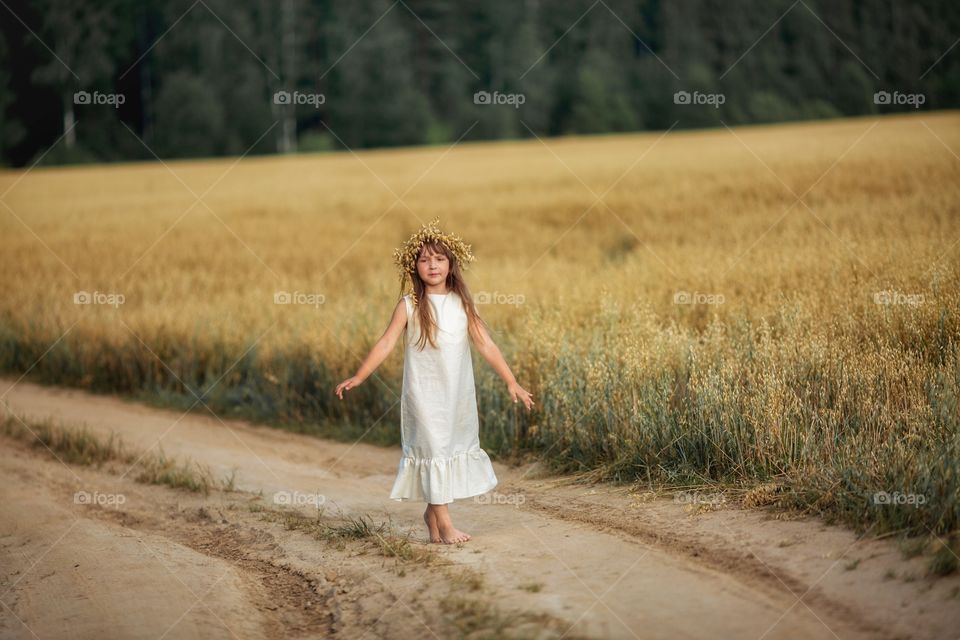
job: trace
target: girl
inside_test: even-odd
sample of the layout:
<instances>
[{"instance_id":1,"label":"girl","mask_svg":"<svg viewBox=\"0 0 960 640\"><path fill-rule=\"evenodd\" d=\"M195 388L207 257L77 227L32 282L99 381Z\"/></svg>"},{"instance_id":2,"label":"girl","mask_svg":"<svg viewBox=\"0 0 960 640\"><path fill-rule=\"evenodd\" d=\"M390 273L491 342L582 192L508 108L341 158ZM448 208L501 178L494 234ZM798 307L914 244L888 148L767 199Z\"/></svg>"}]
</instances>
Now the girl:
<instances>
[{"instance_id":1,"label":"girl","mask_svg":"<svg viewBox=\"0 0 960 640\"><path fill-rule=\"evenodd\" d=\"M394 310L390 323L354 375L337 385L334 393L342 400L343 392L362 384L390 354L401 332L404 332L404 362L401 401L401 425L402 455L390 498L396 500L425 500L428 504L423 515L431 542L448 544L467 541L472 537L454 527L447 505L457 499L475 496L491 491L498 482L488 455L479 445L479 425L469 338L506 384L515 404L521 399L529 412L533 404L531 394L518 384L478 314L460 270L475 258L459 237L440 232L436 219L425 225L394 253L403 292L408 278L413 292L403 295Z\"/></svg>"}]
</instances>

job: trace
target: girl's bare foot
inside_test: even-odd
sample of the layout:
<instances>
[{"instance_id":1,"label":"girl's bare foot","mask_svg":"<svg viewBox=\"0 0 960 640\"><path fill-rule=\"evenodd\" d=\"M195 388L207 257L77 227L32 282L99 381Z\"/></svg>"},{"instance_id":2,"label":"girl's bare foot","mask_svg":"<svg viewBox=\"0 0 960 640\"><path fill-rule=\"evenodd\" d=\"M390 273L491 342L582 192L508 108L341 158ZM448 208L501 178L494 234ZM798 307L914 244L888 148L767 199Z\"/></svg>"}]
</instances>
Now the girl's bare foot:
<instances>
[{"instance_id":1,"label":"girl's bare foot","mask_svg":"<svg viewBox=\"0 0 960 640\"><path fill-rule=\"evenodd\" d=\"M423 515L424 520L428 528L428 534L431 543L438 543L442 542L440 535L434 511L429 504Z\"/></svg>"},{"instance_id":2,"label":"girl's bare foot","mask_svg":"<svg viewBox=\"0 0 960 640\"><path fill-rule=\"evenodd\" d=\"M471 539L470 535L457 529L450 523L444 526L444 524L438 523L440 537L445 544L452 544L460 542L465 542Z\"/></svg>"},{"instance_id":3,"label":"girl's bare foot","mask_svg":"<svg viewBox=\"0 0 960 640\"><path fill-rule=\"evenodd\" d=\"M435 522L439 536L439 542L450 544L469 541L472 536L455 528L450 517L448 509L446 505L428 505L429 517L425 513L425 518L430 517Z\"/></svg>"}]
</instances>

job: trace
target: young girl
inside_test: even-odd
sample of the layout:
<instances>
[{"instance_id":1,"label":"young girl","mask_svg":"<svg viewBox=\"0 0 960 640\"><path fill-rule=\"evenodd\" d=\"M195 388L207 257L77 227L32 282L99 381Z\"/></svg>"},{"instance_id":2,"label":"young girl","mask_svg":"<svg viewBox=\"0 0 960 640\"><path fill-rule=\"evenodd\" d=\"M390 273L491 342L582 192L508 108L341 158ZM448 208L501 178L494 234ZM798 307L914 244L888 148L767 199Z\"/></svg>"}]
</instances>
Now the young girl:
<instances>
[{"instance_id":1,"label":"young girl","mask_svg":"<svg viewBox=\"0 0 960 640\"><path fill-rule=\"evenodd\" d=\"M479 445L479 423L469 338L507 385L507 390L515 403L522 400L528 412L533 404L531 394L518 384L478 314L461 272L474 257L459 237L440 232L436 219L425 225L394 253L403 292L408 278L413 290L398 302L389 325L353 376L338 384L334 392L342 401L344 392L363 383L387 357L404 331L404 362L401 401L401 426L402 456L390 498L397 500L423 500L428 503L423 516L431 542L448 544L467 541L472 537L454 527L447 505L457 499L475 496L491 491L498 482L488 455Z\"/></svg>"}]
</instances>

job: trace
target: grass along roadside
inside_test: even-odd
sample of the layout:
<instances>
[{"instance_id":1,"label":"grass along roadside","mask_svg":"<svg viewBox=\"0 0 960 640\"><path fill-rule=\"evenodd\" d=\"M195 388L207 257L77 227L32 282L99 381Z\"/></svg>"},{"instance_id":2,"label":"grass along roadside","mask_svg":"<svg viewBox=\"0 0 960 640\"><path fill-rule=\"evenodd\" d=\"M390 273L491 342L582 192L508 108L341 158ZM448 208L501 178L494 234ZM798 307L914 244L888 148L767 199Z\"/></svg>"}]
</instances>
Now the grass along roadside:
<instances>
[{"instance_id":1,"label":"grass along roadside","mask_svg":"<svg viewBox=\"0 0 960 640\"><path fill-rule=\"evenodd\" d=\"M161 447L158 452L139 453L126 447L120 438L111 433L109 437L104 439L91 432L86 425L67 427L50 419L32 420L7 412L0 424L0 432L15 439L51 453L64 462L88 466L102 467L108 464L134 466L137 472L133 477L140 483L164 485L177 489L183 489L208 495L213 490L233 491L236 471L224 479L215 479L208 466L189 460L179 461L164 454Z\"/></svg>"},{"instance_id":2,"label":"grass along roadside","mask_svg":"<svg viewBox=\"0 0 960 640\"><path fill-rule=\"evenodd\" d=\"M253 514L261 521L297 532L351 555L369 555L393 561L387 568L402 578L412 571L429 570L433 581L440 575L451 586L438 601L445 623L461 635L473 638L513 638L517 639L550 637L579 638L576 634L563 633L569 628L563 621L546 614L501 611L493 604L498 598L479 570L451 561L439 547L418 541L411 532L400 534L390 522L378 522L364 514L331 513L322 504L310 516L291 506L270 504L259 491L249 500L230 502L225 509L232 511L243 509ZM180 461L160 453L140 453L130 449L114 433L105 439L90 431L86 425L66 425L49 419L37 420L8 412L0 422L0 434L30 446L36 453L76 465L93 467L111 473L120 473L130 465L136 464L137 472L129 476L136 482L170 487L208 497L212 494L244 494L234 487L235 472L223 479L216 479L207 466L194 461Z\"/></svg>"},{"instance_id":3,"label":"grass along roadside","mask_svg":"<svg viewBox=\"0 0 960 640\"><path fill-rule=\"evenodd\" d=\"M65 462L100 467L114 463L137 466L136 482L158 484L208 495L213 491L234 492L235 472L226 478L217 480L206 465L191 461L179 461L160 452L144 454L129 450L113 432L105 439L91 432L85 425L69 427L48 420L34 420L8 413L0 423L0 432L58 457ZM302 511L282 505L254 502L247 507L262 519L298 531L343 550L350 544L360 545L365 551L397 560L401 576L405 566L441 566L448 578L483 588L482 576L465 567L451 575L451 565L431 547L413 539L410 534L399 534L386 522L376 522L365 515L329 514L325 505L318 505L315 513L309 516ZM645 499L669 496L687 502L693 512L709 511L726 506L816 515L828 522L834 519L830 512L819 513L785 482L774 482L750 487L731 484L720 486L716 484L661 486L644 494ZM959 568L960 543L956 535L912 535L906 530L886 532L883 537L896 536L903 557L927 556L927 576L933 577L952 574ZM565 478L565 482L604 482L603 475L598 469ZM897 505L873 505L880 508Z\"/></svg>"}]
</instances>

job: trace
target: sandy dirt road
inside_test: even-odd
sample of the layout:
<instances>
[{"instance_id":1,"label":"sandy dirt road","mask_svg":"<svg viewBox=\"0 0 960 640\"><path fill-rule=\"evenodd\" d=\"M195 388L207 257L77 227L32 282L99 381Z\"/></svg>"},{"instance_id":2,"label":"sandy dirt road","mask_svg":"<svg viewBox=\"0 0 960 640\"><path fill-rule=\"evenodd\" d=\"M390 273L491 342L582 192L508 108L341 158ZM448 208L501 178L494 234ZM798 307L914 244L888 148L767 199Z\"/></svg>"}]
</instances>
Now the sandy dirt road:
<instances>
[{"instance_id":1,"label":"sandy dirt road","mask_svg":"<svg viewBox=\"0 0 960 640\"><path fill-rule=\"evenodd\" d=\"M391 502L387 497L399 460L399 450L327 441L205 414L161 410L115 398L1 378L5 409L29 418L62 420L65 426L84 424L98 434L117 433L130 448L197 460L222 477L235 472L237 493L206 498L167 488L134 483L133 472L99 470L64 464L44 453L4 438L0 469L1 636L15 638L99 637L125 638L264 637L281 632L289 637L449 637L466 634L436 603L440 596L466 588L447 572L430 567L405 572L367 554L329 547L256 517L237 505L282 491L323 495L325 507L386 522L414 535L456 567L475 570L488 586L476 594L519 634L531 637L800 639L805 638L960 638L960 577L927 579L922 558L905 559L894 543L804 518L780 519L769 513L722 507L699 511L666 497L602 485L574 485L540 474L535 465L517 468L494 464L501 484L483 499L460 500L450 507L458 527L474 536L460 547L426 544L422 504ZM73 496L79 490L126 496L122 505L76 504Z\"/></svg>"}]
</instances>

